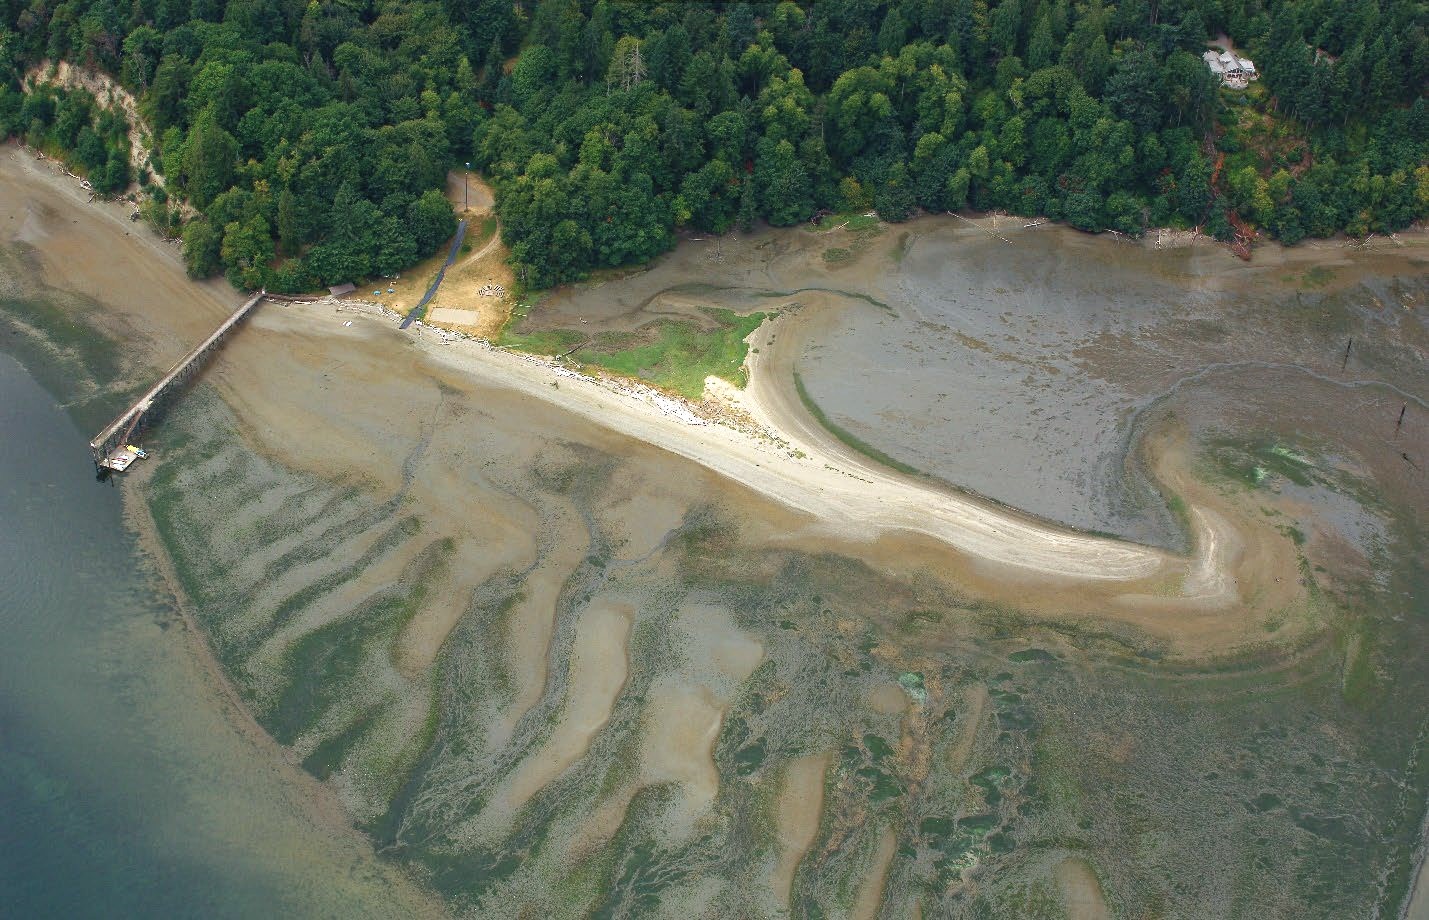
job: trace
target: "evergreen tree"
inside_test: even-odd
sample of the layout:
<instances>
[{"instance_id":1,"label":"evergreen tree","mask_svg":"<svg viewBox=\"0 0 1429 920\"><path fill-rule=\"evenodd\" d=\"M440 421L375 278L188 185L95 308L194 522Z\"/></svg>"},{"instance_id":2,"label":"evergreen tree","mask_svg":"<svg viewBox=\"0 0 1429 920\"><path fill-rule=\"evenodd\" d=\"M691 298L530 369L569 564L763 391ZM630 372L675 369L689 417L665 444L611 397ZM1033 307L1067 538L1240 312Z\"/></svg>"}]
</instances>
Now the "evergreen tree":
<instances>
[{"instance_id":1,"label":"evergreen tree","mask_svg":"<svg viewBox=\"0 0 1429 920\"><path fill-rule=\"evenodd\" d=\"M154 142L149 165L200 213L184 232L189 269L278 286L349 280L406 266L448 240L455 219L442 194L446 170L469 159L493 182L504 236L526 281L543 285L650 258L672 244L676 226L720 232L758 220L792 225L820 208L877 209L885 219L901 219L918 209L1000 208L1135 234L1149 221L1228 231L1230 213L1290 242L1307 235L1390 231L1429 217L1429 104L1420 97L1429 75L1429 13L1419 0L1281 2L1046 0L791 0L754 4L633 4L586 0L515 4L505 0L389 0L379 5L241 0L69 0L31 4L0 0L0 131L65 154L103 194L123 191L131 181L127 125L82 92L19 85L20 76L48 56L107 71L137 95ZM1221 88L1200 57L1213 33L1224 32L1259 66L1261 85L1248 95Z\"/></svg>"},{"instance_id":2,"label":"evergreen tree","mask_svg":"<svg viewBox=\"0 0 1429 920\"><path fill-rule=\"evenodd\" d=\"M738 223L741 231L747 233L752 231L757 214L754 191L754 184L751 178L746 177L741 186L738 213Z\"/></svg>"},{"instance_id":3,"label":"evergreen tree","mask_svg":"<svg viewBox=\"0 0 1429 920\"><path fill-rule=\"evenodd\" d=\"M218 125L211 111L206 110L199 118L189 136L184 150L183 173L184 187L196 207L203 209L221 192L230 186L236 163L238 144L231 134Z\"/></svg>"}]
</instances>

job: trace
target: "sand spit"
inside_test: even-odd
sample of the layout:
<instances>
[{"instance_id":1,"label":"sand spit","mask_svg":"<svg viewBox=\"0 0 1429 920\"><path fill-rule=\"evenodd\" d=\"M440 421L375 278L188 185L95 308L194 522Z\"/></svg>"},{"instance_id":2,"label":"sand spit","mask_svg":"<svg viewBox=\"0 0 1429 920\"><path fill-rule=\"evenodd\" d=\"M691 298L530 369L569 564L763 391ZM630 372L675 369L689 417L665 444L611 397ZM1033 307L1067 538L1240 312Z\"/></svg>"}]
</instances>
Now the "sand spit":
<instances>
[{"instance_id":1,"label":"sand spit","mask_svg":"<svg viewBox=\"0 0 1429 920\"><path fill-rule=\"evenodd\" d=\"M944 572L957 571L971 591L1003 597L1012 586L1027 608L1065 617L1072 592L1080 595L1084 606L1175 639L1184 651L1215 648L1245 640L1241 607L1264 608L1272 596L1280 606L1303 592L1289 539L1264 522L1237 512L1227 497L1199 487L1185 466L1184 446L1173 436L1157 438L1148 454L1155 477L1186 502L1194 552L1186 558L1164 550L1079 532L887 467L845 445L813 418L801 401L792 380L792 363L804 334L816 334L821 312L794 310L765 325L751 336L748 389L723 396L745 423L693 418L695 407L627 379L579 374L551 359L515 352L428 326L406 340L461 380L533 397L618 434L631 437L692 461L796 512L802 519L777 539L790 545L827 546L840 540L860 544L858 553L906 567L914 557ZM271 329L317 335L334 320L331 305L317 304L270 314L262 321ZM357 328L337 330L379 346L391 335L389 318L378 313L344 312L359 322ZM909 554L887 541L933 540Z\"/></svg>"},{"instance_id":2,"label":"sand spit","mask_svg":"<svg viewBox=\"0 0 1429 920\"><path fill-rule=\"evenodd\" d=\"M664 823L670 839L685 839L696 821L706 812L718 793L720 779L712 751L723 724L725 712L742 682L752 673L764 656L763 645L738 628L730 612L718 606L693 604L680 609L676 623L684 641L683 664L652 684L646 709L640 780L642 786L673 782L678 790L678 802Z\"/></svg>"},{"instance_id":3,"label":"sand spit","mask_svg":"<svg viewBox=\"0 0 1429 920\"><path fill-rule=\"evenodd\" d=\"M547 677L548 651L560 593L568 578L572 575L589 548L589 539L576 512L569 504L552 501L553 510L547 527L553 532L549 551L526 579L522 593L510 615L504 638L507 650L505 658L515 690L512 702L490 728L487 741L493 750L506 744L520 718L540 699Z\"/></svg>"},{"instance_id":4,"label":"sand spit","mask_svg":"<svg viewBox=\"0 0 1429 920\"><path fill-rule=\"evenodd\" d=\"M588 747L592 738L609 720L614 703L625 683L628 667L626 643L634 611L628 604L595 602L582 616L577 626L570 666L570 677L565 706L555 730L542 748L525 759L513 772L508 783L493 797L486 814L499 820L510 816L581 757Z\"/></svg>"},{"instance_id":5,"label":"sand spit","mask_svg":"<svg viewBox=\"0 0 1429 920\"><path fill-rule=\"evenodd\" d=\"M1100 585L1103 595L1120 590L1130 602L1154 594L1173 607L1178 598L1165 596L1169 584L1198 610L1233 602L1235 593L1215 573L1217 540L1201 539L1196 560L1180 559L1164 551L1078 532L891 470L845 446L809 415L791 384L792 366L805 333L816 332L819 311L782 316L751 335L748 388L729 397L754 428L706 423L684 403L637 384L585 377L549 361L505 350L433 327L418 327L415 335L401 337L470 381L537 398L598 425L681 456L812 518L807 531L869 543L889 534L921 534L949 546L989 579L1037 582L1050 591L1080 583ZM161 260L140 257L139 249L173 253L135 233L115 242L110 227L76 227L73 234L134 248L133 266L106 279L110 287L80 292L140 302L158 285L170 301L202 300L204 307L186 314L153 350L162 357L175 335L196 338L225 305L214 286L191 284ZM254 324L287 337L314 382L332 377L331 350L325 340L337 336L366 348L389 348L396 333L373 334L391 322L377 310L347 310L336 321L330 304L265 308ZM344 454L361 455L389 423L399 431L413 421L392 416L364 420L370 438L323 443L322 457L297 444L284 445L285 459L317 472L331 467L334 446ZM13 169L42 180L73 200L80 194L12 148ZM241 417L262 418L274 409L253 403L245 387L229 386L224 393ZM252 374L241 362L255 355L242 336L229 349L234 359L221 372L241 381ZM354 360L343 360L340 376L349 390L370 382ZM48 241L41 254L56 267L66 256ZM98 205L93 209L121 223L112 208ZM74 281L81 289L93 285L83 273ZM341 328L349 319L368 331ZM1207 524L1202 537L1218 533Z\"/></svg>"},{"instance_id":6,"label":"sand spit","mask_svg":"<svg viewBox=\"0 0 1429 920\"><path fill-rule=\"evenodd\" d=\"M628 381L593 380L427 328L399 333L390 317L268 304L205 371L205 381L152 437L158 460L124 487L188 535L170 548L192 575L204 629L257 642L289 623L285 637L340 641L361 667L318 684L325 658L295 659L269 688L297 705L259 711L360 821L373 822L382 851L434 872L468 914L655 915L649 897L684 915L777 916L775 884L829 916L847 916L862 886L866 913L953 916L973 897L1015 892L1029 871L1056 897L1055 865L1070 852L1085 856L1113 905L1131 914L1155 909L1169 875L1183 903L1217 903L1252 857L1271 867L1245 887L1249 913L1317 896L1283 888L1282 880L1312 870L1342 906L1369 903L1356 884L1399 856L1369 837L1308 863L1293 850L1305 833L1288 814L1365 814L1390 827L1383 763L1356 745L1373 720L1283 684L1338 671L1338 658L1236 670L1163 669L1125 655L1162 638L1203 640L1206 648L1282 640L1287 632L1271 576L1290 573L1283 591L1299 591L1291 523L1307 531L1308 564L1322 559L1310 521L1274 510L1301 492L1221 492L1202 446L1209 418L1248 432L1329 426L1366 405L1300 392L1306 411L1265 425L1241 408L1243 391L1213 389L1135 427L1136 459L1203 524L1195 561L1090 537L959 495L995 516L1157 560L1155 578L1080 578L954 550L886 512L887 497L926 517L909 495L942 504L949 489L864 467L819 429L784 437L808 419L779 362L806 332L870 304L826 311L817 294L766 294L782 314L757 356L770 387L764 422L688 425ZM14 222L51 235L33 262L68 286L102 290L93 325L118 328L140 363L201 336L234 296L209 297L106 223L109 205L69 206L50 188L10 180L10 159L0 156L0 192ZM498 751L484 741L518 689L513 673L526 663L544 695ZM789 758L838 750L822 802L794 801ZM983 814L1001 836L965 845L918 822ZM1029 820L1018 807L1044 778L1063 775L1075 798ZM775 253L798 272L804 230L761 234L733 245ZM669 269L609 285L589 300L614 302L671 286ZM896 738L897 681L909 670L926 676L926 693ZM511 647L522 592L548 596L527 610L536 629ZM1046 619L1130 620L1151 637L1113 622L1053 632ZM966 773L985 768L1003 797L994 805ZM1250 815L1242 804L1266 791L1285 809ZM745 732L770 755L747 772ZM1307 776L1288 769L1316 753L1332 755ZM1345 672L1373 643L1354 635ZM977 437L977 421L948 428L950 438ZM1045 463L1069 462L1054 444L1039 444ZM239 648L232 674L262 661ZM1285 733L1245 737L1262 719ZM362 603L386 581L386 608ZM1230 772L1238 761L1257 767L1253 782ZM886 828L892 863L874 860ZM803 820L814 841L796 858ZM1247 600L1222 610L1226 586ZM114 258L81 260L86 243ZM1118 855L1145 846L1146 859L1128 863ZM1062 551L1084 570L1096 558Z\"/></svg>"},{"instance_id":7,"label":"sand spit","mask_svg":"<svg viewBox=\"0 0 1429 920\"><path fill-rule=\"evenodd\" d=\"M827 752L796 758L788 764L777 805L777 821L779 852L770 883L780 904L788 905L797 866L816 838L823 805L824 779L831 757Z\"/></svg>"},{"instance_id":8,"label":"sand spit","mask_svg":"<svg viewBox=\"0 0 1429 920\"><path fill-rule=\"evenodd\" d=\"M899 474L851 451L822 429L772 376L773 361L762 355L750 355L751 382L740 407L764 426L764 437L725 425L708 424L671 398L639 386L584 376L550 361L493 347L479 340L427 334L416 341L439 362L465 372L483 384L507 388L557 404L568 411L691 460L797 510L812 515L844 537L868 542L889 531L910 531L936 538L970 557L1031 574L1063 578L1131 581L1152 577L1178 564L1165 552L1059 528ZM762 351L770 348L775 322L756 332L751 340Z\"/></svg>"},{"instance_id":9,"label":"sand spit","mask_svg":"<svg viewBox=\"0 0 1429 920\"><path fill-rule=\"evenodd\" d=\"M1097 877L1085 860L1077 857L1068 857L1057 864L1054 874L1060 888L1063 902L1069 920L1109 920L1111 914L1107 906Z\"/></svg>"},{"instance_id":10,"label":"sand spit","mask_svg":"<svg viewBox=\"0 0 1429 920\"><path fill-rule=\"evenodd\" d=\"M860 885L858 893L849 916L853 920L873 920L878 914L878 910L883 897L884 888L890 866L896 853L897 836L891 828L883 828L877 842L877 848L868 864L869 868Z\"/></svg>"}]
</instances>

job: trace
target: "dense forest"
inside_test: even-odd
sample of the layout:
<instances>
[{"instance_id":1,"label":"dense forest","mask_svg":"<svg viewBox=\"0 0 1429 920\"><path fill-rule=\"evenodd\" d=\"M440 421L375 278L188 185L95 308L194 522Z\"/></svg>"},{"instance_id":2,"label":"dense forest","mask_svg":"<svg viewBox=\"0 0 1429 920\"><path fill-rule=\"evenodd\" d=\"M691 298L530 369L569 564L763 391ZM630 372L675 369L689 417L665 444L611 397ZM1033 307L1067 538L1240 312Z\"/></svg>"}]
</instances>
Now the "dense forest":
<instances>
[{"instance_id":1,"label":"dense forest","mask_svg":"<svg viewBox=\"0 0 1429 920\"><path fill-rule=\"evenodd\" d=\"M1291 244L1304 237L1394 231L1429 215L1429 2L1410 0L832 0L768 3L457 0L131 0L0 0L0 131L71 155L104 191L129 181L123 126L82 99L20 92L25 69L62 58L105 71L138 96L153 136L150 163L197 210L183 231L187 261L196 276L224 270L237 285L295 289L397 271L440 246L455 222L441 191L448 167L470 160L495 184L503 232L520 278L533 287L581 277L592 269L643 262L668 248L683 226L717 234L756 223L794 225L823 210L876 212L894 222L924 210L997 209L1136 234L1150 226L1197 226L1223 239L1257 229ZM1256 61L1263 78L1245 91L1221 89L1200 56L1219 33Z\"/></svg>"}]
</instances>

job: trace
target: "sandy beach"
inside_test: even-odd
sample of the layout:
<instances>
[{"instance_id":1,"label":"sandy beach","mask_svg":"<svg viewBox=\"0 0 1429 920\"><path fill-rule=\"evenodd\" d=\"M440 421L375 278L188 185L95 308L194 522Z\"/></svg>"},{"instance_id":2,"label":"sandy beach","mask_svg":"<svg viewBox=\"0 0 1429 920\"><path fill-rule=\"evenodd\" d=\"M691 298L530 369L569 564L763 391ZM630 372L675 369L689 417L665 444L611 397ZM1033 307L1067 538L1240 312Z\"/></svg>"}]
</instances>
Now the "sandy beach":
<instances>
[{"instance_id":1,"label":"sandy beach","mask_svg":"<svg viewBox=\"0 0 1429 920\"><path fill-rule=\"evenodd\" d=\"M851 451L821 428L790 395L788 382L776 376L783 351L769 344L781 322L777 318L755 333L750 343L761 351L749 360L750 384L746 391L724 388L721 397L756 420L760 428L752 433L719 423L695 423L653 400L649 388L573 373L553 363L462 338L445 338L429 328L418 340L419 346L436 360L488 385L511 389L693 461L763 495L817 518L844 539L869 541L888 531L910 531L931 536L967 556L1034 574L1083 579L1131 580L1155 575L1170 563L1167 555L1157 551L1048 526L1019 514L931 487L887 469ZM362 313L364 321L385 324L389 318ZM786 335L782 341L796 349L797 337Z\"/></svg>"},{"instance_id":2,"label":"sandy beach","mask_svg":"<svg viewBox=\"0 0 1429 920\"><path fill-rule=\"evenodd\" d=\"M547 361L425 326L400 335L390 313L338 303L264 305L209 373L245 421L253 448L327 476L343 466L363 476L383 478L385 465L359 461L383 437L421 423L402 414L402 387L423 386L420 376L403 383L382 365L413 345L426 361L472 386L497 389L538 401L551 411L683 458L798 514L803 544L861 545L876 559L880 540L926 537L918 558L998 597L1009 591L1050 611L1068 591L1081 592L1107 615L1215 645L1218 616L1253 594L1266 604L1284 604L1294 597L1293 554L1274 548L1281 536L1227 507L1221 497L1202 489L1190 510L1194 551L1189 558L1056 525L1028 514L891 470L844 445L810 416L792 387L793 363L831 314L812 294L751 335L748 387L741 391L712 380L711 389L754 426L701 423L676 401L639 384L580 375ZM118 204L84 204L83 189L12 145L4 170L48 191L55 203L99 220L72 219L61 235L53 230L67 219L31 210L21 235L67 284L84 295L133 306L94 319L117 334L146 339L154 362L176 355L224 315L234 297L221 282L194 284L179 272L175 250L121 216ZM334 383L365 406L365 418L342 417L341 406L290 398L303 377L323 389ZM108 267L75 262L77 251L102 245L118 246ZM418 489L447 489L448 485L427 481Z\"/></svg>"}]
</instances>

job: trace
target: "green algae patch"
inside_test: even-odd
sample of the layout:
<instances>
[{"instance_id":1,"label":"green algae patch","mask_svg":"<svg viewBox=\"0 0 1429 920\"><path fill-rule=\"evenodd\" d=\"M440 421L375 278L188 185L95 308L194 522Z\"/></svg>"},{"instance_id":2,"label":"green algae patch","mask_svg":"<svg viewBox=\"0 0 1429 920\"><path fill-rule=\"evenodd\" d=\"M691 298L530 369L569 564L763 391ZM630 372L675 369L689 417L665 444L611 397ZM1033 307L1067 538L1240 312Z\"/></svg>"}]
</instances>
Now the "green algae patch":
<instances>
[{"instance_id":1,"label":"green algae patch","mask_svg":"<svg viewBox=\"0 0 1429 920\"><path fill-rule=\"evenodd\" d=\"M758 770L763 764L767 755L767 741L762 738L744 747L736 752L733 758L736 776L747 776Z\"/></svg>"},{"instance_id":2,"label":"green algae patch","mask_svg":"<svg viewBox=\"0 0 1429 920\"><path fill-rule=\"evenodd\" d=\"M302 768L320 779L327 779L337 771L362 738L373 726L380 712L380 707L374 706L364 711L348 725L337 733L323 740L302 762Z\"/></svg>"},{"instance_id":3,"label":"green algae patch","mask_svg":"<svg viewBox=\"0 0 1429 920\"><path fill-rule=\"evenodd\" d=\"M921 820L919 824L919 833L933 837L946 837L953 832L955 825L954 818L931 816Z\"/></svg>"},{"instance_id":4,"label":"green algae patch","mask_svg":"<svg viewBox=\"0 0 1429 920\"><path fill-rule=\"evenodd\" d=\"M383 591L351 613L310 631L285 651L282 669L286 682L259 720L281 743L292 743L305 731L317 724L330 709L345 706L364 695L373 661L385 656L399 632L425 603L428 582L451 553L450 541L438 541L427 548L410 566L405 583Z\"/></svg>"},{"instance_id":5,"label":"green algae patch","mask_svg":"<svg viewBox=\"0 0 1429 920\"><path fill-rule=\"evenodd\" d=\"M291 743L356 688L374 650L391 641L399 624L411 609L407 597L395 592L368 605L354 614L315 630L302 638L288 652L284 668L290 679L271 708L259 719L280 743Z\"/></svg>"},{"instance_id":6,"label":"green algae patch","mask_svg":"<svg viewBox=\"0 0 1429 920\"><path fill-rule=\"evenodd\" d=\"M989 833L999 825L1000 821L997 815L992 813L979 814L967 816L958 820L957 826L960 831L978 835L984 835Z\"/></svg>"},{"instance_id":7,"label":"green algae patch","mask_svg":"<svg viewBox=\"0 0 1429 920\"><path fill-rule=\"evenodd\" d=\"M906 672L898 675L898 684L915 703L921 704L927 701L927 693L924 681L924 675L917 672Z\"/></svg>"},{"instance_id":8,"label":"green algae patch","mask_svg":"<svg viewBox=\"0 0 1429 920\"><path fill-rule=\"evenodd\" d=\"M1314 266L1300 276L1301 287L1309 289L1326 287L1335 277L1337 273L1334 269L1327 266Z\"/></svg>"},{"instance_id":9,"label":"green algae patch","mask_svg":"<svg viewBox=\"0 0 1429 920\"><path fill-rule=\"evenodd\" d=\"M872 733L866 733L863 737L864 745L872 756L875 762L880 762L893 756L894 752L893 747L884 739Z\"/></svg>"},{"instance_id":10,"label":"green algae patch","mask_svg":"<svg viewBox=\"0 0 1429 920\"><path fill-rule=\"evenodd\" d=\"M1275 441L1265 438L1242 440L1230 438L1219 438L1210 443L1210 456L1217 470L1222 476L1252 488L1258 488L1278 478L1303 486L1310 486L1321 476L1312 458Z\"/></svg>"}]
</instances>

